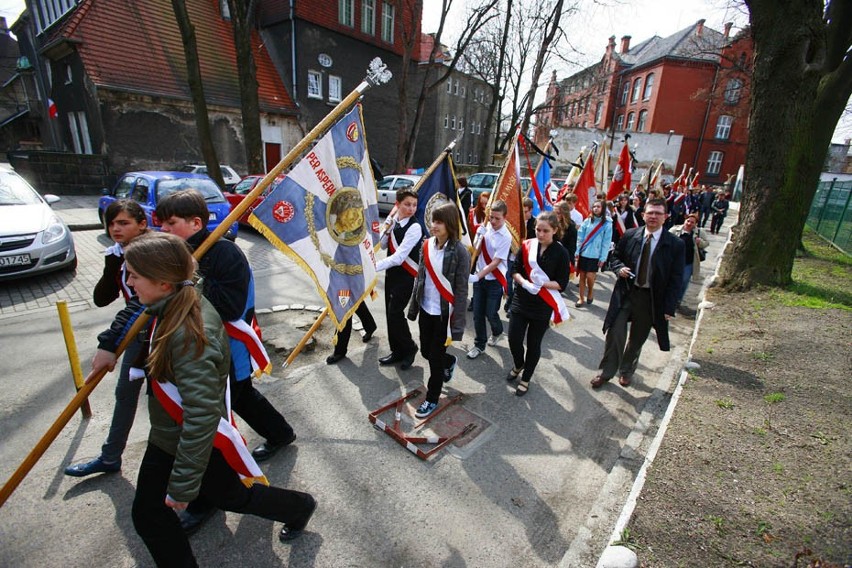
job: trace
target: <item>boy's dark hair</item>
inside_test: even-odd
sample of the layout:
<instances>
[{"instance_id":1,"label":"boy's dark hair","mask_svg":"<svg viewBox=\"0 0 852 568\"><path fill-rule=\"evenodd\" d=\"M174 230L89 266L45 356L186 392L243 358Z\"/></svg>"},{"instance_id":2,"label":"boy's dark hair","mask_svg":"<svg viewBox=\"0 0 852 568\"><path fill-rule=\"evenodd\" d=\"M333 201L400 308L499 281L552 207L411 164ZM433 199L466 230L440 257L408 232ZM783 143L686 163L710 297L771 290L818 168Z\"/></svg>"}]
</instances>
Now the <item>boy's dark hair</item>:
<instances>
[{"instance_id":1,"label":"boy's dark hair","mask_svg":"<svg viewBox=\"0 0 852 568\"><path fill-rule=\"evenodd\" d=\"M209 219L209 211L205 200L203 196L198 190L192 189L188 189L172 193L160 200L156 209L156 215L161 221L174 217L182 218L188 220L196 217L200 218L205 227Z\"/></svg>"},{"instance_id":2,"label":"boy's dark hair","mask_svg":"<svg viewBox=\"0 0 852 568\"><path fill-rule=\"evenodd\" d=\"M533 200L530 198L524 198L522 202L523 207L526 208L532 209L534 204L533 205Z\"/></svg>"},{"instance_id":3,"label":"boy's dark hair","mask_svg":"<svg viewBox=\"0 0 852 568\"><path fill-rule=\"evenodd\" d=\"M507 204L502 200L497 199L491 205L490 209L493 213L494 211L501 212L504 216L507 214L508 210Z\"/></svg>"},{"instance_id":4,"label":"boy's dark hair","mask_svg":"<svg viewBox=\"0 0 852 568\"><path fill-rule=\"evenodd\" d=\"M396 202L401 203L406 197L412 197L417 199L417 193L410 187L405 187L407 188L402 188L396 191Z\"/></svg>"},{"instance_id":5,"label":"boy's dark hair","mask_svg":"<svg viewBox=\"0 0 852 568\"><path fill-rule=\"evenodd\" d=\"M111 203L106 209L104 215L104 224L108 227L119 213L124 212L130 217L138 223L146 220L145 212L139 203L131 199L120 199Z\"/></svg>"},{"instance_id":6,"label":"boy's dark hair","mask_svg":"<svg viewBox=\"0 0 852 568\"><path fill-rule=\"evenodd\" d=\"M461 232L460 227L460 217L458 208L455 203L447 202L432 210L432 220L436 220L442 222L446 227L449 234L449 240L455 241L459 241Z\"/></svg>"}]
</instances>

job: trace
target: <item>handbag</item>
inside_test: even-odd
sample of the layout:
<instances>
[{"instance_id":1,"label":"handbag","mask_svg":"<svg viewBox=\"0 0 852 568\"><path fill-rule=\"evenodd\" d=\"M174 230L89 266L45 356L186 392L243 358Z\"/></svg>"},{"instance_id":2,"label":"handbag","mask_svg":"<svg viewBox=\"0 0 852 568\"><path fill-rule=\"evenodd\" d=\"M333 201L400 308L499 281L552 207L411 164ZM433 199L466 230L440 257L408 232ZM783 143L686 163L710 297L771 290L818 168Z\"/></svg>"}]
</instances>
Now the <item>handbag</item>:
<instances>
[{"instance_id":1,"label":"handbag","mask_svg":"<svg viewBox=\"0 0 852 568\"><path fill-rule=\"evenodd\" d=\"M707 253L706 252L706 248L702 248L698 247L697 242L695 245L697 248L699 256L700 261L702 262L706 260ZM700 228L698 231L697 237L701 238L700 237Z\"/></svg>"}]
</instances>

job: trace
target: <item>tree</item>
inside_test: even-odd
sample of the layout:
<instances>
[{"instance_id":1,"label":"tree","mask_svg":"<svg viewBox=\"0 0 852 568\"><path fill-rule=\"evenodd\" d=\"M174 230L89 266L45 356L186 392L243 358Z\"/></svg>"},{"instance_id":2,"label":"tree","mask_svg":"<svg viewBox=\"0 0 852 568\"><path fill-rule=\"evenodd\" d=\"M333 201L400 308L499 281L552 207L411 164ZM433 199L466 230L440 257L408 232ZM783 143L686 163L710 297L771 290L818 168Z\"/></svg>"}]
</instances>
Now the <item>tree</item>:
<instances>
[{"instance_id":1,"label":"tree","mask_svg":"<svg viewBox=\"0 0 852 568\"><path fill-rule=\"evenodd\" d=\"M228 6L233 29L240 94L244 144L246 155L248 171L252 173L264 171L258 90L258 85L256 77L256 66L251 45L251 37L256 6L256 0L228 0Z\"/></svg>"},{"instance_id":2,"label":"tree","mask_svg":"<svg viewBox=\"0 0 852 568\"><path fill-rule=\"evenodd\" d=\"M220 187L224 189L224 182L212 139L198 56L194 27L191 22L184 0L172 0L173 8L181 35L186 61L188 81L191 93L199 139L202 154L208 169L207 173Z\"/></svg>"},{"instance_id":3,"label":"tree","mask_svg":"<svg viewBox=\"0 0 852 568\"><path fill-rule=\"evenodd\" d=\"M834 128L843 112L852 90L852 1L842 0L744 0L750 12L750 23L755 45L754 70L752 80L749 145L746 162L747 185L743 195L739 223L734 232L732 249L725 255L721 269L722 285L728 290L744 290L756 285L784 286L791 282L792 265Z\"/></svg>"}]
</instances>

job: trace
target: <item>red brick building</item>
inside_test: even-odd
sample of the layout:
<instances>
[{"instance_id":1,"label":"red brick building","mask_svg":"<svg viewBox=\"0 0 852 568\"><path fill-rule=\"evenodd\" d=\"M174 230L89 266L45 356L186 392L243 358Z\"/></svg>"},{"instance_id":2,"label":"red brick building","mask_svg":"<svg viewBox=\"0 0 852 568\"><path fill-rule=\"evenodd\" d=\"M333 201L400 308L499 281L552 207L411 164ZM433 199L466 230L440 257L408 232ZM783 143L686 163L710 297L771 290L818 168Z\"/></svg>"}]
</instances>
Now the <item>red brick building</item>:
<instances>
[{"instance_id":1,"label":"red brick building","mask_svg":"<svg viewBox=\"0 0 852 568\"><path fill-rule=\"evenodd\" d=\"M624 36L617 51L615 37L611 36L601 61L559 82L554 75L547 90L547 102L538 114L537 137L540 142L553 127L591 128L621 137L622 132L637 132L680 135L682 140L677 163L666 165L679 173L684 164L695 167L702 183L721 184L744 163L748 132L748 83L753 55L751 38L746 32L730 38L731 24L726 24L724 34L709 28L701 21L666 38L656 36L631 48L629 36Z\"/></svg>"}]
</instances>

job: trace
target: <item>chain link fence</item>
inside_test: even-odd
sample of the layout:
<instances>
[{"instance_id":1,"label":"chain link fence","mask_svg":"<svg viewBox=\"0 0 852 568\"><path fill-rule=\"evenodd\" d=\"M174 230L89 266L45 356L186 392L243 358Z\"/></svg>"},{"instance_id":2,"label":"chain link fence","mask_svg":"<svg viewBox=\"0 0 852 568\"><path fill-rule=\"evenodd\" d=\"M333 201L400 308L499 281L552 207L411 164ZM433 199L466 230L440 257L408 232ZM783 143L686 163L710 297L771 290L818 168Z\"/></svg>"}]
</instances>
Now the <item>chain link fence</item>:
<instances>
[{"instance_id":1,"label":"chain link fence","mask_svg":"<svg viewBox=\"0 0 852 568\"><path fill-rule=\"evenodd\" d=\"M816 194L813 199L806 224L839 248L848 254L852 253L852 212L850 208L852 201L852 181L832 181L819 182Z\"/></svg>"}]
</instances>

